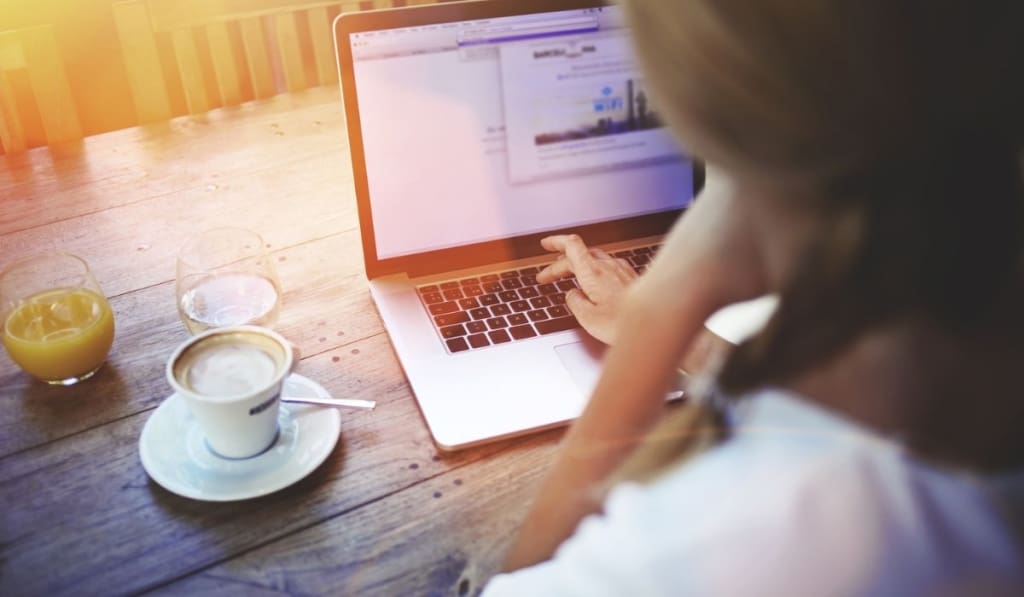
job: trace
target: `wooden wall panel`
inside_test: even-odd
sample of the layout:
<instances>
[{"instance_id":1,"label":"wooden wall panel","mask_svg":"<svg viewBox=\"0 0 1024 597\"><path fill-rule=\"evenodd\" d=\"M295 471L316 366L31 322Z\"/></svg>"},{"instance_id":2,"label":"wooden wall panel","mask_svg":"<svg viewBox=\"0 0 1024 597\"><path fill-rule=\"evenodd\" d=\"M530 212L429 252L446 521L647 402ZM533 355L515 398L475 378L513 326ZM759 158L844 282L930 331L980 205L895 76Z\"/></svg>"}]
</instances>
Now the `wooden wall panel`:
<instances>
[{"instance_id":1,"label":"wooden wall panel","mask_svg":"<svg viewBox=\"0 0 1024 597\"><path fill-rule=\"evenodd\" d=\"M301 52L301 43L294 12L273 15L274 28L287 89L290 93L307 89L306 75Z\"/></svg>"},{"instance_id":2,"label":"wooden wall panel","mask_svg":"<svg viewBox=\"0 0 1024 597\"><path fill-rule=\"evenodd\" d=\"M172 41L182 83L185 93L189 114L200 114L209 111L212 107L204 82L199 56L191 29L179 29L172 32Z\"/></svg>"},{"instance_id":3,"label":"wooden wall panel","mask_svg":"<svg viewBox=\"0 0 1024 597\"><path fill-rule=\"evenodd\" d=\"M331 28L331 21L328 16L328 11L326 7L316 7L306 12L316 65L316 70L320 85L329 85L337 82L337 68Z\"/></svg>"},{"instance_id":4,"label":"wooden wall panel","mask_svg":"<svg viewBox=\"0 0 1024 597\"><path fill-rule=\"evenodd\" d=\"M240 104L242 100L242 93L240 85L240 74L237 68L227 24L222 22L215 22L206 26L206 30L210 53L222 104L227 106Z\"/></svg>"},{"instance_id":5,"label":"wooden wall panel","mask_svg":"<svg viewBox=\"0 0 1024 597\"><path fill-rule=\"evenodd\" d=\"M245 57L253 87L254 96L258 99L274 96L276 91L272 67L267 47L262 17L253 17L241 20L240 25Z\"/></svg>"},{"instance_id":6,"label":"wooden wall panel","mask_svg":"<svg viewBox=\"0 0 1024 597\"><path fill-rule=\"evenodd\" d=\"M125 2L117 2L112 5L113 16L122 50L122 58L126 68L132 97L139 123L143 124L167 120L172 116L168 90L163 75L155 37L151 29L148 11L144 2L140 0Z\"/></svg>"},{"instance_id":7,"label":"wooden wall panel","mask_svg":"<svg viewBox=\"0 0 1024 597\"><path fill-rule=\"evenodd\" d=\"M19 37L16 31L0 32L0 143L5 153L23 152L27 147L24 128L18 109L13 86L8 78L7 71L18 69L25 67L24 55L22 51Z\"/></svg>"},{"instance_id":8,"label":"wooden wall panel","mask_svg":"<svg viewBox=\"0 0 1024 597\"><path fill-rule=\"evenodd\" d=\"M24 70L27 74L32 100L39 115L47 143L56 144L82 139L82 130L53 27L48 24L0 33L0 136L5 152L10 153L26 149L27 145L24 124L10 75L15 70Z\"/></svg>"},{"instance_id":9,"label":"wooden wall panel","mask_svg":"<svg viewBox=\"0 0 1024 597\"><path fill-rule=\"evenodd\" d=\"M231 21L245 18L271 15L337 5L339 1L317 0L148 0L154 31L170 31L177 28L208 24L215 21Z\"/></svg>"}]
</instances>

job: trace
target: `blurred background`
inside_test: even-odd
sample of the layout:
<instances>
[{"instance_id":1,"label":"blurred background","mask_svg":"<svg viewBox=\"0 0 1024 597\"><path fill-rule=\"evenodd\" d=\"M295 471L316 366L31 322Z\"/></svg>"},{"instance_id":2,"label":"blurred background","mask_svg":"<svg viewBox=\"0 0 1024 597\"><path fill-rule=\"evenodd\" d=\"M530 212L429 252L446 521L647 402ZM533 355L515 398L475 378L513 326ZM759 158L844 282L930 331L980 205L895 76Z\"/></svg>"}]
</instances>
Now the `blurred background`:
<instances>
[{"instance_id":1,"label":"blurred background","mask_svg":"<svg viewBox=\"0 0 1024 597\"><path fill-rule=\"evenodd\" d=\"M0 138L3 154L192 113L310 87L336 84L329 24L339 12L431 3L436 0L376 0L332 2L309 0L0 0Z\"/></svg>"}]
</instances>

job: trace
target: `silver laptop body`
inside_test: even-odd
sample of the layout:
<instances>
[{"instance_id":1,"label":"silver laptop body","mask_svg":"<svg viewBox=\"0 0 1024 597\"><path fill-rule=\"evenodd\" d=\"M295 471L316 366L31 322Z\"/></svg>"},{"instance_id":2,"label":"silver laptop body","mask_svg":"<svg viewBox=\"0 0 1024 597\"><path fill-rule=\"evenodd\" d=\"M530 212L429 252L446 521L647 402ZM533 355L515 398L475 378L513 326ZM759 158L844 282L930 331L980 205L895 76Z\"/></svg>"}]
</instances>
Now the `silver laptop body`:
<instances>
[{"instance_id":1,"label":"silver laptop body","mask_svg":"<svg viewBox=\"0 0 1024 597\"><path fill-rule=\"evenodd\" d=\"M340 15L333 25L352 159L366 270L372 295L433 438L441 448L451 450L564 424L579 415L598 378L603 346L580 329L563 303L572 281L538 286L532 276L553 259L538 243L546 235L571 232L631 261L642 273L664 233L692 200L704 179L700 165L681 153L660 121L630 51L629 36L617 8L589 0L491 0L451 3Z\"/></svg>"}]
</instances>

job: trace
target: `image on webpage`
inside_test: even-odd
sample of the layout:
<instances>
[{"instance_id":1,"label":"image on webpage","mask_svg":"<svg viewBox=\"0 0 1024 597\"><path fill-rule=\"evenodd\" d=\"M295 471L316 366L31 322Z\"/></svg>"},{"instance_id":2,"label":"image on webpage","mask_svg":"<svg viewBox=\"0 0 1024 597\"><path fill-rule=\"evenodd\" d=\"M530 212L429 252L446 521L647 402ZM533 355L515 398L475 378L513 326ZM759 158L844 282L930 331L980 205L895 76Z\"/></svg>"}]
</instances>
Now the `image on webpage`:
<instances>
[{"instance_id":1,"label":"image on webpage","mask_svg":"<svg viewBox=\"0 0 1024 597\"><path fill-rule=\"evenodd\" d=\"M509 148L509 175L514 182L527 182L546 177L577 174L598 169L627 167L661 159L678 159L678 148L660 120L650 100L650 94L633 57L628 36L621 30L602 33L503 45L500 49L503 91Z\"/></svg>"},{"instance_id":2,"label":"image on webpage","mask_svg":"<svg viewBox=\"0 0 1024 597\"><path fill-rule=\"evenodd\" d=\"M664 125L650 106L647 93L641 80L627 79L623 84L605 82L598 92L594 94L594 85L579 87L570 91L576 97L569 97L567 102L545 115L553 117L554 122L543 130L549 131L535 134L534 141L537 146L660 128Z\"/></svg>"}]
</instances>

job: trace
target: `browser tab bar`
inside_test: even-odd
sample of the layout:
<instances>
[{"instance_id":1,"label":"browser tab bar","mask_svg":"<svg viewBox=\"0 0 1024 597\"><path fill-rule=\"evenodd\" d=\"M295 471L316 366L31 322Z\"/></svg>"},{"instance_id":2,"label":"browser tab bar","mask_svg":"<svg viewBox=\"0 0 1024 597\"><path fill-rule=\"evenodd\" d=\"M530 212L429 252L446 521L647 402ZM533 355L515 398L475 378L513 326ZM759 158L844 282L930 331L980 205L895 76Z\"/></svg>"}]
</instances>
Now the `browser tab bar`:
<instances>
[{"instance_id":1,"label":"browser tab bar","mask_svg":"<svg viewBox=\"0 0 1024 597\"><path fill-rule=\"evenodd\" d=\"M476 45L482 45L551 37L565 35L597 32L599 28L598 18L594 16L525 23L508 23L496 26L470 29L460 32L457 43L460 47Z\"/></svg>"}]
</instances>

